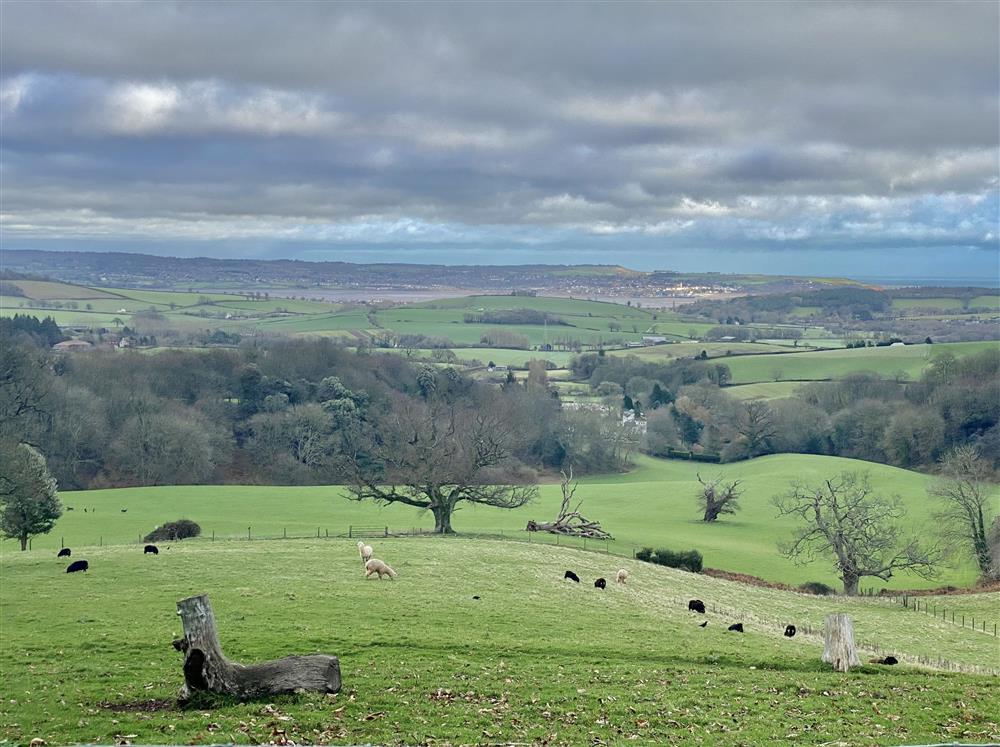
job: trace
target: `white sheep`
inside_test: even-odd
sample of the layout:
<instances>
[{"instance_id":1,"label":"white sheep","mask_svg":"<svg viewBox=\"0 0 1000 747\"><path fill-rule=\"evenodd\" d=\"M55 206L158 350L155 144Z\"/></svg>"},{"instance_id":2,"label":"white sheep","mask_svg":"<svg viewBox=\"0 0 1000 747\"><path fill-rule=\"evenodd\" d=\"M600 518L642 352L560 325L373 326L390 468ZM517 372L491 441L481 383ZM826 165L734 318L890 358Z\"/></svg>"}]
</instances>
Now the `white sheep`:
<instances>
[{"instance_id":1,"label":"white sheep","mask_svg":"<svg viewBox=\"0 0 1000 747\"><path fill-rule=\"evenodd\" d=\"M365 562L369 561L373 555L373 549L370 545L366 545L363 541L359 541L357 547L362 560Z\"/></svg>"},{"instance_id":2,"label":"white sheep","mask_svg":"<svg viewBox=\"0 0 1000 747\"><path fill-rule=\"evenodd\" d=\"M623 568L618 570L616 579L617 583L626 584L629 574L628 570Z\"/></svg>"},{"instance_id":3,"label":"white sheep","mask_svg":"<svg viewBox=\"0 0 1000 747\"><path fill-rule=\"evenodd\" d=\"M396 577L395 571L384 562L378 559L371 558L367 561L365 565L366 572L365 577L366 579L377 573L380 581L385 574L391 580Z\"/></svg>"}]
</instances>

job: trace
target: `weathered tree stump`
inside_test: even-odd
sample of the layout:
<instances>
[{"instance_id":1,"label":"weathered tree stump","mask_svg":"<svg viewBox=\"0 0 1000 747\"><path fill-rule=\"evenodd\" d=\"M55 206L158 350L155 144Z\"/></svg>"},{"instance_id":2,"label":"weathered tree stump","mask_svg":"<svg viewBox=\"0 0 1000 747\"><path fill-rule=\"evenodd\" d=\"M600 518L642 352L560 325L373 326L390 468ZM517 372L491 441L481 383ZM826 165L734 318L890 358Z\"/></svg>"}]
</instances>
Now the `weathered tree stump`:
<instances>
[{"instance_id":1,"label":"weathered tree stump","mask_svg":"<svg viewBox=\"0 0 1000 747\"><path fill-rule=\"evenodd\" d=\"M846 613L826 615L824 632L825 642L822 661L833 664L835 671L848 672L850 667L861 665L854 639L852 621Z\"/></svg>"},{"instance_id":2,"label":"weathered tree stump","mask_svg":"<svg viewBox=\"0 0 1000 747\"><path fill-rule=\"evenodd\" d=\"M242 700L303 691L338 692L342 686L338 657L320 654L293 656L252 665L244 665L229 661L221 651L213 611L207 595L200 595L178 601L177 608L183 624L184 638L173 642L174 647L185 654L183 668L185 684L180 697L185 700L196 690L235 697Z\"/></svg>"}]
</instances>

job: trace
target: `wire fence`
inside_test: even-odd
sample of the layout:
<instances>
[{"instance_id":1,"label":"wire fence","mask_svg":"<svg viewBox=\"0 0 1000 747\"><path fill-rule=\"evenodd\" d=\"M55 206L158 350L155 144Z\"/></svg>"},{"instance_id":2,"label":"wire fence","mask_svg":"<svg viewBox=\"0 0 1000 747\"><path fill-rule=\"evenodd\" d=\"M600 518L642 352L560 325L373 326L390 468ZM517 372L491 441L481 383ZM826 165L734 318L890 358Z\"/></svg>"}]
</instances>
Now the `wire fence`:
<instances>
[{"instance_id":1,"label":"wire fence","mask_svg":"<svg viewBox=\"0 0 1000 747\"><path fill-rule=\"evenodd\" d=\"M399 527L391 528L387 525L350 525L332 530L317 525L315 532L283 529L281 534L255 533L251 524L245 534L217 535L216 531L185 541L198 543L220 541L269 541L323 539L359 539L425 537L433 536L445 540L491 539L569 548L589 552L635 559L638 551L645 548L625 547L611 540L598 540L538 532L498 529L442 535L422 527ZM872 587L862 589L862 596L927 614L936 619L952 623L970 632L998 636L997 622L969 616L935 603L931 604L916 597L905 595L891 596L879 593ZM914 656L903 656L902 660L945 670L1000 675L1000 669L960 664L941 658ZM774 624L778 622L762 619L738 610L712 605L712 611L742 621L752 620ZM857 640L858 647L876 654L895 653L894 649L874 640L865 641ZM805 624L797 629L806 636L822 637L822 631ZM146 542L141 535L135 541L141 545ZM687 605L686 600L676 599L677 604ZM103 535L97 545L104 546Z\"/></svg>"}]
</instances>

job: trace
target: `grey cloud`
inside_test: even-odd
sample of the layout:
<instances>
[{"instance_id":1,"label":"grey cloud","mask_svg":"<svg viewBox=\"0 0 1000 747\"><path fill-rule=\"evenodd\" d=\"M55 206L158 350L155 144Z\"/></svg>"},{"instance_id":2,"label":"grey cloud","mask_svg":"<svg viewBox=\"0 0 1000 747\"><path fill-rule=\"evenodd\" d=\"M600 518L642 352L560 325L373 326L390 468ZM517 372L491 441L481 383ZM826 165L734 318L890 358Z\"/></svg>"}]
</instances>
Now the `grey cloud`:
<instances>
[{"instance_id":1,"label":"grey cloud","mask_svg":"<svg viewBox=\"0 0 1000 747\"><path fill-rule=\"evenodd\" d=\"M925 196L994 196L997 190L998 6L992 3L477 4L33 3L10 1L0 4L6 235L94 229L233 236L237 219L280 237L301 221L306 236L382 222L386 236L398 236L397 225L467 226L495 227L552 233L756 235L777 240L825 230L833 241L856 235L810 206L823 205L873 234L947 231L964 239L976 232L931 216L902 210ZM892 225L878 217L888 204L902 211Z\"/></svg>"}]
</instances>

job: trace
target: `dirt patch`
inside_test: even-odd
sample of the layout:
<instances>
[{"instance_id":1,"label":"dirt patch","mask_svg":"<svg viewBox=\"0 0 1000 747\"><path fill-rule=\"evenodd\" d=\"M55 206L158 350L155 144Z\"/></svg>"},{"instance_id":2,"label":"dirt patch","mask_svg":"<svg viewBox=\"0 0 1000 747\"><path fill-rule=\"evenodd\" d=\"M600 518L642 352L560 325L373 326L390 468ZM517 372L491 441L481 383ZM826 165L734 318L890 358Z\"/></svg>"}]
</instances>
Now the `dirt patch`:
<instances>
[{"instance_id":1,"label":"dirt patch","mask_svg":"<svg viewBox=\"0 0 1000 747\"><path fill-rule=\"evenodd\" d=\"M758 587L771 588L789 591L796 591L793 587L785 584L774 582L769 582L753 575L732 572L711 568L704 568L701 573L715 578L719 578Z\"/></svg>"},{"instance_id":2,"label":"dirt patch","mask_svg":"<svg viewBox=\"0 0 1000 747\"><path fill-rule=\"evenodd\" d=\"M115 712L153 712L171 710L176 709L176 701L171 700L153 699L147 700L117 703L109 702L102 702L98 704L100 708L106 709Z\"/></svg>"},{"instance_id":3,"label":"dirt patch","mask_svg":"<svg viewBox=\"0 0 1000 747\"><path fill-rule=\"evenodd\" d=\"M994 592L1000 591L1000 581L991 581L971 587L958 587L950 586L933 589L906 590L882 589L877 596L883 597L961 595ZM732 572L711 568L704 568L702 573L709 576L737 582L752 586L790 591L801 591L793 587L782 583L770 582L752 575Z\"/></svg>"},{"instance_id":4,"label":"dirt patch","mask_svg":"<svg viewBox=\"0 0 1000 747\"><path fill-rule=\"evenodd\" d=\"M971 587L958 587L950 586L933 589L903 590L888 590L884 589L880 591L879 596L888 596L892 597L901 596L936 596L973 594L995 592L1000 591L1000 581L990 581Z\"/></svg>"}]
</instances>

